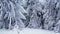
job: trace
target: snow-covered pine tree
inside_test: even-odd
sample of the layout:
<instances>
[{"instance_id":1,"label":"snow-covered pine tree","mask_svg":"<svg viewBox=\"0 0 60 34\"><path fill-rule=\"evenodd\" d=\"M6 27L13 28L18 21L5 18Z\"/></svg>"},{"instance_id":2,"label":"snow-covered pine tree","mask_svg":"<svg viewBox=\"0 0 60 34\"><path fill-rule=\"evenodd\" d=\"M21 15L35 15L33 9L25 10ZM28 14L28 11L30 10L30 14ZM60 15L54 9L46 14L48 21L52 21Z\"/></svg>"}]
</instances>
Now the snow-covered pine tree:
<instances>
[{"instance_id":1,"label":"snow-covered pine tree","mask_svg":"<svg viewBox=\"0 0 60 34\"><path fill-rule=\"evenodd\" d=\"M23 13L27 13L24 8L20 5L20 3L18 2L18 0L0 0L2 4L1 16L0 17L3 17L1 19L3 18L2 22L3 21L3 24L0 25L4 25L5 28L7 29L13 29L16 24L19 28L25 27L25 25L24 25L23 21L21 19L26 19L25 16L23 15ZM19 1L20 1L20 0ZM0 6L1 7L1 6ZM5 25L4 24L5 24Z\"/></svg>"},{"instance_id":2,"label":"snow-covered pine tree","mask_svg":"<svg viewBox=\"0 0 60 34\"><path fill-rule=\"evenodd\" d=\"M59 21L59 15L58 17L59 13L59 3L60 1L58 0L46 0L45 9L46 9L46 13L44 15L45 21L44 28L50 30L54 30L56 33L56 31L59 32L60 30L59 26L60 28L60 25L58 25Z\"/></svg>"},{"instance_id":3,"label":"snow-covered pine tree","mask_svg":"<svg viewBox=\"0 0 60 34\"><path fill-rule=\"evenodd\" d=\"M54 31L56 32L60 32L60 9L59 4L60 6L60 0L57 0L57 2L56 6L57 12L55 13L57 13L56 17L56 21L57 21L55 25Z\"/></svg>"},{"instance_id":4,"label":"snow-covered pine tree","mask_svg":"<svg viewBox=\"0 0 60 34\"><path fill-rule=\"evenodd\" d=\"M41 21L41 18L43 19L44 7L43 4L41 4L41 2L39 2L39 0L29 0L29 1L28 0L26 5L27 5L27 7L25 6L27 9L26 10L28 11L27 22L26 22L27 24L25 24L28 27L30 28L39 28L40 27L40 23L43 24L41 23L43 20ZM41 28L43 28L41 27ZM42 25L41 25L42 26Z\"/></svg>"}]
</instances>

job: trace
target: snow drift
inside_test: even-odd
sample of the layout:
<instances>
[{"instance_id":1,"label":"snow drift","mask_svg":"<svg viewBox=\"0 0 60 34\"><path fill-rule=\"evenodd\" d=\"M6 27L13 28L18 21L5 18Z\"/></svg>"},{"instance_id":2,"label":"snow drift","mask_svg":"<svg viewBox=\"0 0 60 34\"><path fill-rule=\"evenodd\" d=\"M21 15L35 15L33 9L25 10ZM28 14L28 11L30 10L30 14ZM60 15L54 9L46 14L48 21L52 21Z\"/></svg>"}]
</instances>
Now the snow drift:
<instances>
[{"instance_id":1,"label":"snow drift","mask_svg":"<svg viewBox=\"0 0 60 34\"><path fill-rule=\"evenodd\" d=\"M0 34L60 34L60 33L56 33L52 31L45 30L39 29L31 29L27 28L29 29L25 28L23 30L19 31L18 29L10 30L3 30L5 29L1 30L0 29Z\"/></svg>"}]
</instances>

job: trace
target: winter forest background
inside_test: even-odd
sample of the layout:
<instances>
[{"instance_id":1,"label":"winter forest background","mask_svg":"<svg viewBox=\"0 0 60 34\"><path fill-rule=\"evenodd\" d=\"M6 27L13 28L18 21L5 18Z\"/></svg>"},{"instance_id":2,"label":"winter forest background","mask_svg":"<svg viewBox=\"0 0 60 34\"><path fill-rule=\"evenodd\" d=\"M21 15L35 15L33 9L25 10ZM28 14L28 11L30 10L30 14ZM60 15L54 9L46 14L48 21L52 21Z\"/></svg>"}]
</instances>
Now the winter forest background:
<instances>
[{"instance_id":1,"label":"winter forest background","mask_svg":"<svg viewBox=\"0 0 60 34\"><path fill-rule=\"evenodd\" d=\"M60 32L60 0L0 0L0 29L4 29L2 28L13 30L11 29L18 28L18 29L27 28L40 29L50 30L51 31Z\"/></svg>"}]
</instances>

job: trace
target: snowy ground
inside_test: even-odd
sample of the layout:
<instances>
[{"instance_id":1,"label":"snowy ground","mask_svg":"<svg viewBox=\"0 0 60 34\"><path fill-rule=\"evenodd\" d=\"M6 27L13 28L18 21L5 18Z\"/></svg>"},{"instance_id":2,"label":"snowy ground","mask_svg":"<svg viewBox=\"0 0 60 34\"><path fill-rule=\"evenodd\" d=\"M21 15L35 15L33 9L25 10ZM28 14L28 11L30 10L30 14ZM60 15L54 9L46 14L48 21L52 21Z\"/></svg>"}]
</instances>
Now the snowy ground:
<instances>
[{"instance_id":1,"label":"snowy ground","mask_svg":"<svg viewBox=\"0 0 60 34\"><path fill-rule=\"evenodd\" d=\"M0 30L0 34L60 34L60 33L57 33L50 31L39 29L23 29L22 31L18 32L17 33L17 29L15 30Z\"/></svg>"}]
</instances>

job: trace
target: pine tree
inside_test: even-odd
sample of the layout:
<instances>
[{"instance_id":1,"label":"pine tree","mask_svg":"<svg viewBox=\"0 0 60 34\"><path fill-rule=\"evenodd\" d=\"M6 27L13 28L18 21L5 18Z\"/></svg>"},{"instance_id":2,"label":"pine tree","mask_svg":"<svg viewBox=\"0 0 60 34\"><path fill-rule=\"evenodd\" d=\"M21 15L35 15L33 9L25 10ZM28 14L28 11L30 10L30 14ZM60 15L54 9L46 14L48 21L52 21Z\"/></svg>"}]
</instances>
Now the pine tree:
<instances>
[{"instance_id":1,"label":"pine tree","mask_svg":"<svg viewBox=\"0 0 60 34\"><path fill-rule=\"evenodd\" d=\"M2 11L2 14L1 17L3 17L3 20L2 20L4 24L1 24L5 26L6 29L13 29L16 24L19 28L21 28L25 26L23 22L22 19L26 19L25 16L22 14L27 13L25 10L19 3L17 0L5 0L3 1L1 0L1 2L4 5L2 6L2 10L1 11ZM5 25L4 24L5 24Z\"/></svg>"}]
</instances>

